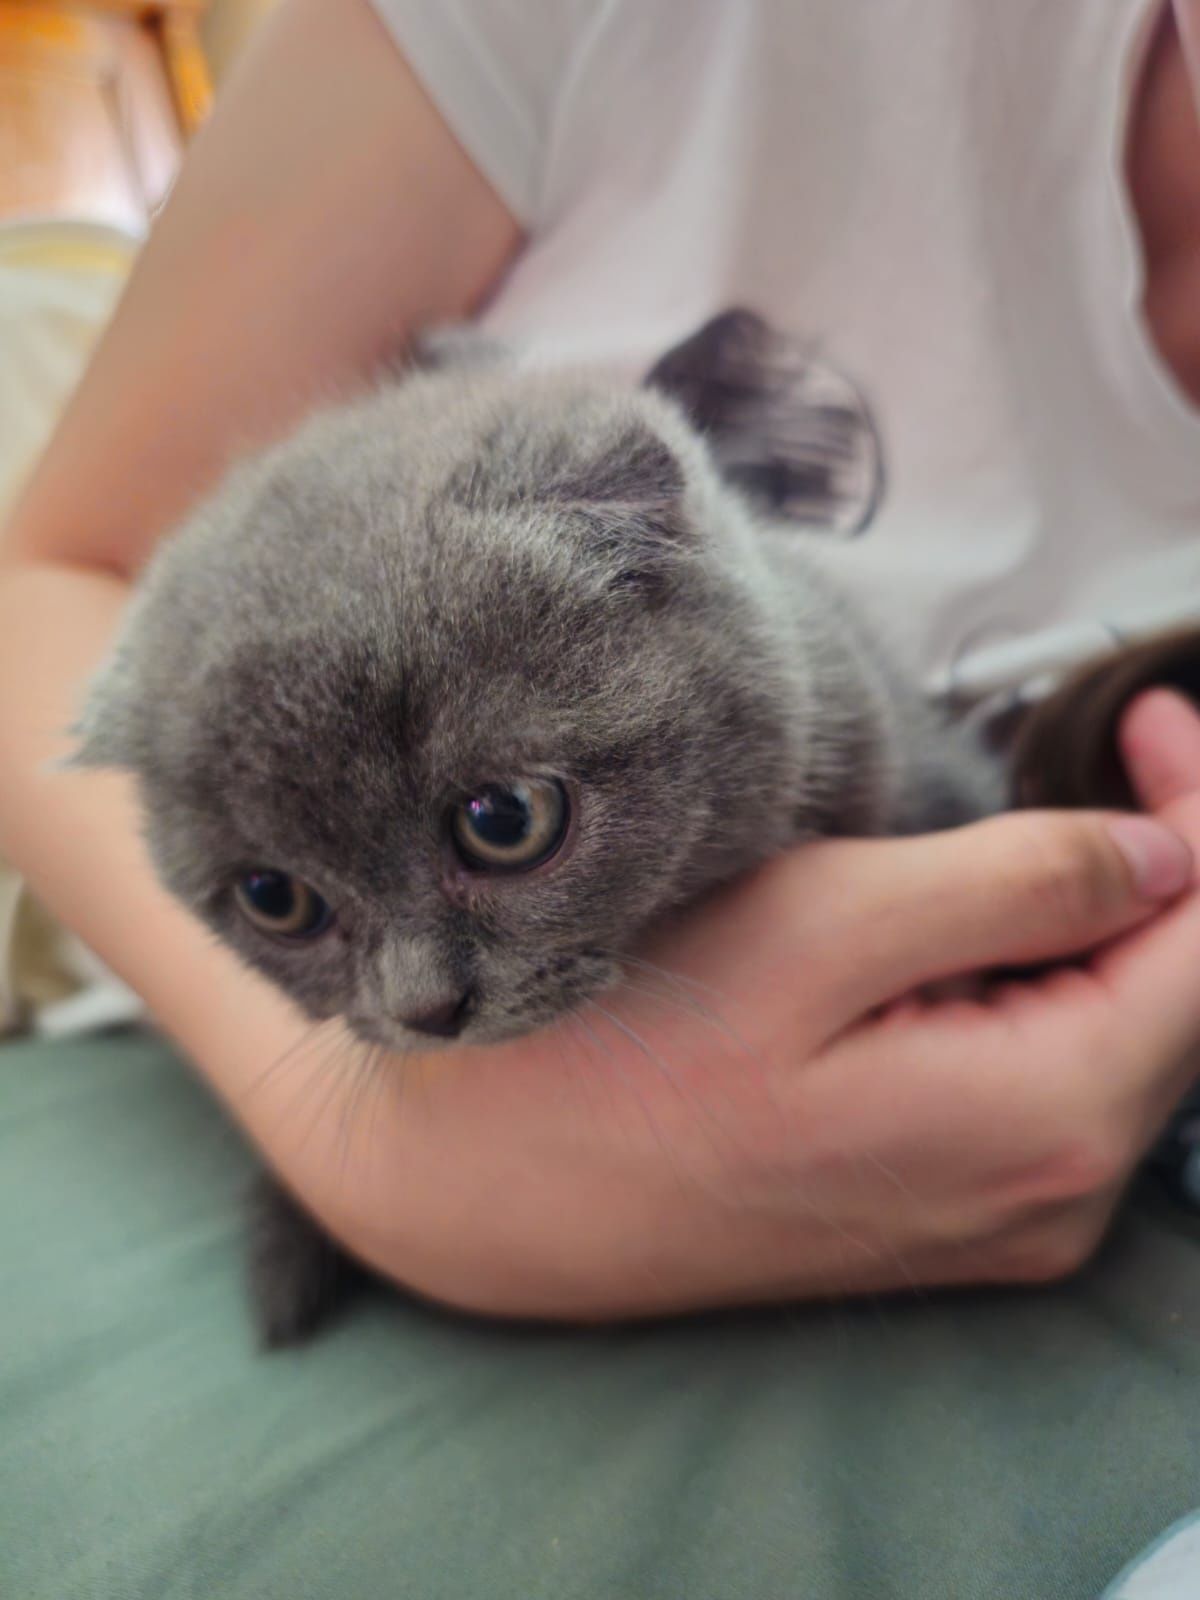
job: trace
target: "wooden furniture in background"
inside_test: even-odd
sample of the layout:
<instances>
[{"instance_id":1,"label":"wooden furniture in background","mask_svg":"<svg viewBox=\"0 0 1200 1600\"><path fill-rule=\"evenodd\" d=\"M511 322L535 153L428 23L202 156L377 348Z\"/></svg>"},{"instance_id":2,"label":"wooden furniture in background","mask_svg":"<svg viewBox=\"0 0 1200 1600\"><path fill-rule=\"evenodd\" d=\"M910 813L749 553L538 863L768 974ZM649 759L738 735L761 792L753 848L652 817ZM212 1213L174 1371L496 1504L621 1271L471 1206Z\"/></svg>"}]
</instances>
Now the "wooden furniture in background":
<instances>
[{"instance_id":1,"label":"wooden furniture in background","mask_svg":"<svg viewBox=\"0 0 1200 1600\"><path fill-rule=\"evenodd\" d=\"M197 29L205 0L94 0L76 4L39 0L0 0L0 222L32 218L84 218L141 233L170 186L185 140L205 116L212 92Z\"/></svg>"}]
</instances>

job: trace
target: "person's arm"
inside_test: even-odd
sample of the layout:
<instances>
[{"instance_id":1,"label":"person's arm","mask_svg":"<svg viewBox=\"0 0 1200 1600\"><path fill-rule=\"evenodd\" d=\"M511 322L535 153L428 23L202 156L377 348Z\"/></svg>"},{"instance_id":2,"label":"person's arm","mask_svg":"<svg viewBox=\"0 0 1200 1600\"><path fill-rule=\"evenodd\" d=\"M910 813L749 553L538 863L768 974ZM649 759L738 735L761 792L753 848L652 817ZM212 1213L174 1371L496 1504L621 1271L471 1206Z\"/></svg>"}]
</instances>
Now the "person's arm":
<instances>
[{"instance_id":1,"label":"person's arm","mask_svg":"<svg viewBox=\"0 0 1200 1600\"><path fill-rule=\"evenodd\" d=\"M1137 935L1119 971L1019 987L997 1006L875 1014L913 984L968 967L1083 950L1148 918L1188 875L1188 851L1146 823L1137 848L1161 853L1139 880L1101 817L1012 817L945 839L832 843L798 850L681 924L599 1012L509 1047L377 1064L370 1080L165 897L146 862L130 788L116 776L47 771L150 547L231 455L282 430L313 401L354 388L415 320L464 312L488 290L519 243L517 225L467 161L361 0L291 0L269 27L191 157L98 355L7 532L0 570L0 845L47 904L140 992L287 1183L350 1248L393 1277L456 1304L501 1312L601 1316L754 1298L1064 1271L1087 1251L1180 1075L1180 1049L1200 1028L1194 985L1195 899Z\"/></svg>"},{"instance_id":2,"label":"person's arm","mask_svg":"<svg viewBox=\"0 0 1200 1600\"><path fill-rule=\"evenodd\" d=\"M230 457L277 435L313 404L359 387L419 323L464 316L488 293L521 242L517 224L456 143L365 0L288 0L263 26L187 158L174 190L137 263L123 301L14 516L6 541L8 556L99 566L126 578L139 567L156 538L215 478Z\"/></svg>"},{"instance_id":3,"label":"person's arm","mask_svg":"<svg viewBox=\"0 0 1200 1600\"><path fill-rule=\"evenodd\" d=\"M1200 315L1197 310L1197 284L1200 280L1200 0L1176 0L1159 15L1130 112L1127 146L1127 178L1140 233L1144 268L1143 313L1157 350L1181 387L1196 403L1200 403Z\"/></svg>"},{"instance_id":4,"label":"person's arm","mask_svg":"<svg viewBox=\"0 0 1200 1600\"><path fill-rule=\"evenodd\" d=\"M1175 22L1179 32L1197 114L1200 115L1200 0L1173 0Z\"/></svg>"}]
</instances>

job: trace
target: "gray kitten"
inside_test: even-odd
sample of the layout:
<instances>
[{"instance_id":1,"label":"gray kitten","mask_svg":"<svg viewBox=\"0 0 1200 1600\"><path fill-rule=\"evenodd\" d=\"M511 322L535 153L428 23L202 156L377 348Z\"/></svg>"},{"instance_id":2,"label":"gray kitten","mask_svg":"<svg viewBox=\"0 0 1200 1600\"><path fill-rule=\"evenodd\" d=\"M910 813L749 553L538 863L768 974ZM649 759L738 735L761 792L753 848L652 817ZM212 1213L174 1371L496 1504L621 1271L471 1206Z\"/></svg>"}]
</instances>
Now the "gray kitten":
<instances>
[{"instance_id":1,"label":"gray kitten","mask_svg":"<svg viewBox=\"0 0 1200 1600\"><path fill-rule=\"evenodd\" d=\"M770 514L806 486L817 504L833 482L793 425L790 453L767 424L796 365L795 347L746 313L719 318L668 357L640 390L588 372L526 372L502 358L438 360L307 422L292 438L242 465L155 555L81 721L78 761L135 773L152 857L167 888L314 1019L341 1017L359 1038L407 1051L447 1037L480 1044L537 1030L620 978L622 956L662 916L805 837L899 833L954 825L998 807L1003 795L990 760L936 720L868 622L822 571L819 542ZM252 1284L264 1340L289 1343L317 1324L343 1287L345 1261L279 1189L261 1192L253 1233ZM770 437L772 459L754 472L755 440Z\"/></svg>"}]
</instances>

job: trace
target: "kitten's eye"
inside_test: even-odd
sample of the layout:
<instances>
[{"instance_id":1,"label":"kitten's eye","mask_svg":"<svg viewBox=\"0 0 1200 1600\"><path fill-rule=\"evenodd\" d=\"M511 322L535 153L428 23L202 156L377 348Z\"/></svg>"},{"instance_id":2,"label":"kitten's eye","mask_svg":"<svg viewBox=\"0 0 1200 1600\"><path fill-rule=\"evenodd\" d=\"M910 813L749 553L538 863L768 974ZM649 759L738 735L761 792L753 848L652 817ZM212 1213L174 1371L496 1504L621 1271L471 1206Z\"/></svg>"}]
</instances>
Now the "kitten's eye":
<instances>
[{"instance_id":1,"label":"kitten's eye","mask_svg":"<svg viewBox=\"0 0 1200 1600\"><path fill-rule=\"evenodd\" d=\"M245 874L235 885L234 896L239 909L247 920L262 932L293 940L309 940L317 937L327 929L332 920L332 912L325 900L302 880L281 871L260 870Z\"/></svg>"},{"instance_id":2,"label":"kitten's eye","mask_svg":"<svg viewBox=\"0 0 1200 1600\"><path fill-rule=\"evenodd\" d=\"M532 779L505 785L487 785L456 806L450 819L455 846L465 865L477 871L526 871L548 860L560 846L567 831L570 807L563 786L555 780Z\"/></svg>"}]
</instances>

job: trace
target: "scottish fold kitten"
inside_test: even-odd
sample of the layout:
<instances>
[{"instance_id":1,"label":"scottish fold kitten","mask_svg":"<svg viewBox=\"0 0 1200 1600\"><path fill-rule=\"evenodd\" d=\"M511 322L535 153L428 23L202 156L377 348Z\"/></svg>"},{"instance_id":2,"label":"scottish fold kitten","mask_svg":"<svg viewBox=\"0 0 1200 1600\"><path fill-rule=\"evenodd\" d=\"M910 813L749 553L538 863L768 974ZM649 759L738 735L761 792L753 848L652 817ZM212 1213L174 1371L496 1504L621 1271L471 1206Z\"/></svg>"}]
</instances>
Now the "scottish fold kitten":
<instances>
[{"instance_id":1,"label":"scottish fold kitten","mask_svg":"<svg viewBox=\"0 0 1200 1600\"><path fill-rule=\"evenodd\" d=\"M819 540L775 515L780 505L836 499L839 452L828 447L833 414L811 417L796 402L797 348L745 313L718 318L662 362L640 390L592 372L523 370L497 353L440 343L421 367L308 421L290 439L243 463L155 554L112 657L92 688L79 731L79 762L124 768L136 775L152 857L165 885L245 960L281 987L313 1019L341 1017L356 1036L402 1051L501 1040L539 1028L620 978L620 958L658 918L805 837L923 830L961 823L1001 804L1000 778L985 755L936 719L872 625L823 570ZM287 1343L314 1328L336 1296L346 1264L300 1209L265 1185L253 1225L252 1286L265 1342Z\"/></svg>"}]
</instances>

